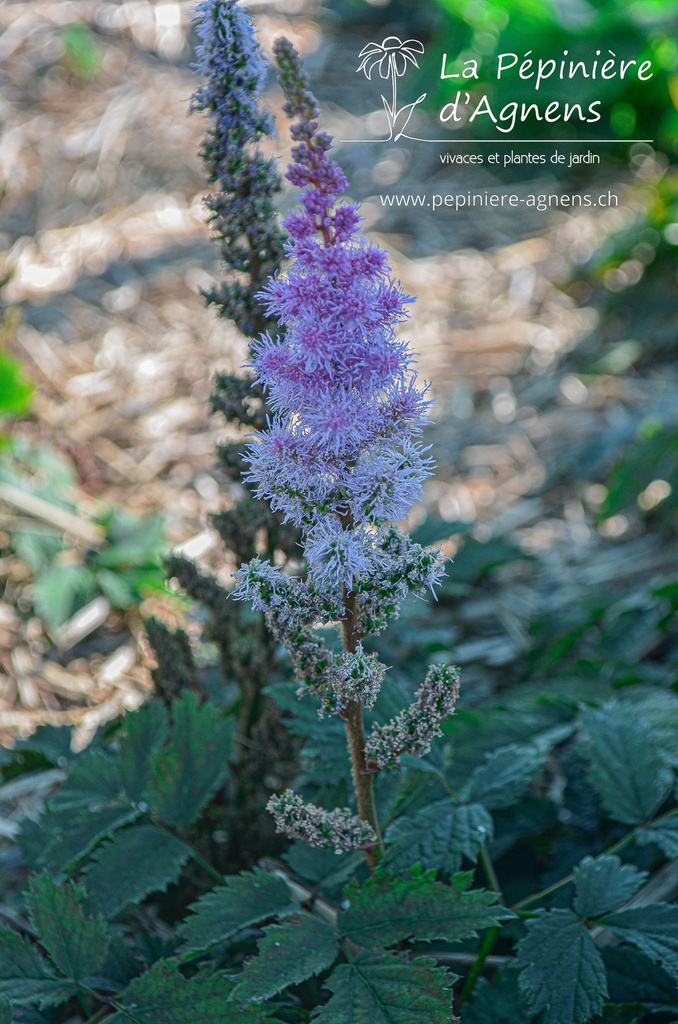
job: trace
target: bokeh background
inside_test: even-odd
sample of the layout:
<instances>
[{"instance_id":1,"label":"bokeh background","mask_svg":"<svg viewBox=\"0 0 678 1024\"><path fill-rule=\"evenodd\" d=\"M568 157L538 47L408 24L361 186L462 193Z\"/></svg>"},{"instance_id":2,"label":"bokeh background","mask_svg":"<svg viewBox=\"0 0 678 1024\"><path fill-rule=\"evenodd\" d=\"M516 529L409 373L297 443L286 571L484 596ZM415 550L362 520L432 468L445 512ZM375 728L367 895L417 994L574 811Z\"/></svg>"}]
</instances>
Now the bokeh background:
<instances>
[{"instance_id":1,"label":"bokeh background","mask_svg":"<svg viewBox=\"0 0 678 1024\"><path fill-rule=\"evenodd\" d=\"M382 645L397 674L414 678L432 657L449 657L463 668L464 705L470 709L503 688L520 685L585 695L636 681L676 683L678 588L678 280L678 4L671 0L374 0L253 2L263 47L285 32L304 54L326 127L338 139L374 139L336 147L370 231L391 250L394 272L417 299L403 332L419 354L419 368L433 383L436 402L429 438L439 469L410 521L418 541L440 543L454 560L436 603L412 602ZM101 723L142 701L151 681L142 620L151 613L188 628L207 667L213 654L200 640L200 613L165 584L161 556L172 547L217 571L225 583L232 571L208 516L232 500L215 468L214 445L225 436L222 422L208 414L213 372L242 365L246 349L233 328L205 307L200 291L220 276L202 208L201 118L187 116L192 90L193 4L177 0L33 0L1 6L0 276L3 311L0 362L0 741L9 744L42 723L73 723L82 746ZM653 60L652 82L596 83L605 117L587 137L570 122L566 131L601 155L601 166L490 169L441 166L441 147L410 142L384 143L378 84L355 72L362 46L390 35L422 40L426 54L405 81L411 99L427 90L415 124L427 138L441 135L434 116L448 95L438 78L441 52L474 54L591 52L602 41L619 56ZM381 195L504 188L529 193L615 191L621 198L617 209L439 211L382 206ZM289 145L279 91L271 84L268 100L282 128L276 148L283 160ZM522 137L544 138L543 153L561 126L530 123ZM594 138L653 138L653 143L595 146ZM582 83L541 99L590 97ZM493 96L496 82L473 83ZM487 151L466 142L462 152Z\"/></svg>"}]
</instances>

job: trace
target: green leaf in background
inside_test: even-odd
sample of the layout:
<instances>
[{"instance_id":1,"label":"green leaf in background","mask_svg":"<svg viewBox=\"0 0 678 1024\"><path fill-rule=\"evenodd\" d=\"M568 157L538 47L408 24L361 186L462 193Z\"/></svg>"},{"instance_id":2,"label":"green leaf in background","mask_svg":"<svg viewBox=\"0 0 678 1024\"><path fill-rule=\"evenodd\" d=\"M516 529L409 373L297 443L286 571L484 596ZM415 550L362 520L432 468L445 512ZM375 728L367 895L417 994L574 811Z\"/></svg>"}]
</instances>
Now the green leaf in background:
<instances>
[{"instance_id":1,"label":"green leaf in background","mask_svg":"<svg viewBox=\"0 0 678 1024\"><path fill-rule=\"evenodd\" d=\"M36 613L50 626L61 626L80 608L90 600L95 591L95 577L89 568L80 564L54 565L40 570L33 583L33 601Z\"/></svg>"},{"instance_id":2,"label":"green leaf in background","mask_svg":"<svg viewBox=\"0 0 678 1024\"><path fill-rule=\"evenodd\" d=\"M464 792L465 799L483 804L490 810L501 809L510 806L518 800L541 769L546 755L544 750L534 746L524 746L516 744L501 748L487 755L484 762L474 770Z\"/></svg>"},{"instance_id":3,"label":"green leaf in background","mask_svg":"<svg viewBox=\"0 0 678 1024\"><path fill-rule=\"evenodd\" d=\"M610 946L603 948L602 953L607 972L610 998L612 1002L620 1004L626 1003L642 1005L646 1010L678 1015L678 989L674 980L660 967L633 948Z\"/></svg>"},{"instance_id":4,"label":"green leaf in background","mask_svg":"<svg viewBox=\"0 0 678 1024\"><path fill-rule=\"evenodd\" d=\"M670 861L678 858L678 816L655 824L646 829L639 829L636 834L636 841L643 846L654 842Z\"/></svg>"},{"instance_id":5,"label":"green leaf in background","mask_svg":"<svg viewBox=\"0 0 678 1024\"><path fill-rule=\"evenodd\" d=\"M25 1004L35 1003L43 1007L62 1003L73 995L73 988L70 983L56 977L48 965L29 941L9 927L0 926L0 995L12 1003Z\"/></svg>"},{"instance_id":6,"label":"green leaf in background","mask_svg":"<svg viewBox=\"0 0 678 1024\"><path fill-rule=\"evenodd\" d=\"M15 416L23 415L28 410L33 389L29 383L23 377L19 362L4 352L0 352L0 416L10 415Z\"/></svg>"},{"instance_id":7,"label":"green leaf in background","mask_svg":"<svg viewBox=\"0 0 678 1024\"><path fill-rule=\"evenodd\" d=\"M65 50L64 60L69 70L79 78L85 81L90 81L96 78L102 69L102 55L94 35L88 25L82 22L74 22L63 26L62 31L62 39Z\"/></svg>"},{"instance_id":8,"label":"green leaf in background","mask_svg":"<svg viewBox=\"0 0 678 1024\"><path fill-rule=\"evenodd\" d=\"M0 996L0 1024L12 1024L13 1013L11 1004L8 999Z\"/></svg>"},{"instance_id":9,"label":"green leaf in background","mask_svg":"<svg viewBox=\"0 0 678 1024\"><path fill-rule=\"evenodd\" d=\"M392 953L376 952L360 952L356 957L336 968L324 985L334 993L329 1001L313 1016L314 1024L449 1024L451 1017L451 997L449 989L456 977L436 966L434 959L418 958L407 961Z\"/></svg>"},{"instance_id":10,"label":"green leaf in background","mask_svg":"<svg viewBox=\"0 0 678 1024\"><path fill-rule=\"evenodd\" d=\"M298 904L292 900L288 886L280 879L255 867L252 872L247 872L225 879L225 884L210 891L192 906L194 913L181 924L179 931L187 950L201 950L229 938L245 928L270 918L288 915L298 910Z\"/></svg>"},{"instance_id":11,"label":"green leaf in background","mask_svg":"<svg viewBox=\"0 0 678 1024\"><path fill-rule=\"evenodd\" d=\"M27 901L29 916L43 946L57 969L66 977L76 983L95 973L105 960L109 943L109 937L105 922L100 918L86 919L76 896L76 890L71 882L59 887L48 873L30 880Z\"/></svg>"},{"instance_id":12,"label":"green leaf in background","mask_svg":"<svg viewBox=\"0 0 678 1024\"><path fill-rule=\"evenodd\" d=\"M670 976L678 983L678 906L662 903L655 903L623 910L603 918L602 923L618 938L636 947L651 960L659 962Z\"/></svg>"},{"instance_id":13,"label":"green leaf in background","mask_svg":"<svg viewBox=\"0 0 678 1024\"><path fill-rule=\"evenodd\" d=\"M200 706L196 695L188 690L173 706L173 725L168 743L163 750L154 755L152 763L152 777L149 789L149 800L153 813L166 824L177 827L188 827L196 821L205 805L227 775L233 722L208 703Z\"/></svg>"},{"instance_id":14,"label":"green leaf in background","mask_svg":"<svg viewBox=\"0 0 678 1024\"><path fill-rule=\"evenodd\" d=\"M116 1001L130 1012L119 1012L108 1018L109 1024L120 1024L131 1021L135 1024L227 1024L258 1024L262 1016L260 1011L240 1010L228 1001L232 988L232 983L219 975L203 976L188 981L179 973L178 964L160 960L146 973L133 981L123 993L116 997Z\"/></svg>"},{"instance_id":15,"label":"green leaf in background","mask_svg":"<svg viewBox=\"0 0 678 1024\"><path fill-rule=\"evenodd\" d=\"M544 1011L543 1024L582 1024L601 1013L607 994L606 973L601 955L595 946L589 932L571 911L556 909L526 923L528 933L518 944L518 966L524 968L520 976L520 985L530 1000L534 1012Z\"/></svg>"},{"instance_id":16,"label":"green leaf in background","mask_svg":"<svg viewBox=\"0 0 678 1024\"><path fill-rule=\"evenodd\" d=\"M653 732L639 716L634 716L632 707L625 703L615 702L586 713L583 720L583 728L590 738L588 752L591 762L590 781L601 794L605 808L613 819L625 824L636 825L650 816L667 793L673 779L673 774L657 746Z\"/></svg>"},{"instance_id":17,"label":"green leaf in background","mask_svg":"<svg viewBox=\"0 0 678 1024\"><path fill-rule=\"evenodd\" d=\"M149 701L137 710L127 715L124 720L124 732L120 740L120 750L119 761L122 786L131 800L138 801L144 797L151 777L151 766L154 753L162 747L166 739L168 731L167 713L163 704L159 701Z\"/></svg>"},{"instance_id":18,"label":"green leaf in background","mask_svg":"<svg viewBox=\"0 0 678 1024\"><path fill-rule=\"evenodd\" d=\"M108 545L96 555L95 564L100 569L142 568L161 564L161 560L166 548L163 518L154 514L140 518L122 509L112 509L98 520L105 527Z\"/></svg>"},{"instance_id":19,"label":"green leaf in background","mask_svg":"<svg viewBox=\"0 0 678 1024\"><path fill-rule=\"evenodd\" d=\"M84 880L91 906L107 917L113 917L126 905L139 903L148 893L163 891L178 879L182 867L189 855L189 849L176 838L150 824L140 824L116 833L113 838L98 849L84 871Z\"/></svg>"},{"instance_id":20,"label":"green leaf in background","mask_svg":"<svg viewBox=\"0 0 678 1024\"><path fill-rule=\"evenodd\" d=\"M479 930L494 926L512 914L496 904L497 893L479 890L467 891L472 879L472 873L457 874L449 887L435 882L435 871L415 874L409 879L400 879L388 873L381 873L369 879L360 888L355 881L345 890L350 907L339 913L338 929L359 945L370 947L388 946L409 938L419 941L442 939L453 942L476 935Z\"/></svg>"},{"instance_id":21,"label":"green leaf in background","mask_svg":"<svg viewBox=\"0 0 678 1024\"><path fill-rule=\"evenodd\" d=\"M242 975L235 979L237 983L232 997L237 1003L260 1002L280 992L288 986L297 984L331 966L338 954L337 937L330 926L320 919L304 914L281 925L275 925L265 929L265 936L259 943L259 955L246 962Z\"/></svg>"},{"instance_id":22,"label":"green leaf in background","mask_svg":"<svg viewBox=\"0 0 678 1024\"><path fill-rule=\"evenodd\" d=\"M134 592L123 575L107 569L101 569L96 574L96 582L103 595L108 599L113 607L120 609L128 609L136 604L137 598Z\"/></svg>"},{"instance_id":23,"label":"green leaf in background","mask_svg":"<svg viewBox=\"0 0 678 1024\"><path fill-rule=\"evenodd\" d=\"M461 866L463 856L476 863L480 846L491 839L493 834L492 818L481 804L458 805L451 799L444 799L428 805L409 818L402 817L392 824L386 832L388 847L383 866L397 872L407 871L419 862L425 869L435 868L446 874L454 874Z\"/></svg>"},{"instance_id":24,"label":"green leaf in background","mask_svg":"<svg viewBox=\"0 0 678 1024\"><path fill-rule=\"evenodd\" d=\"M612 855L606 855L595 858L589 856L583 859L574 872L574 879L577 892L573 907L579 916L586 918L596 918L622 905L635 894L647 878L647 872L640 872L632 865L622 863L619 857Z\"/></svg>"},{"instance_id":25,"label":"green leaf in background","mask_svg":"<svg viewBox=\"0 0 678 1024\"><path fill-rule=\"evenodd\" d=\"M471 1001L463 1006L461 1017L462 1024L522 1024L534 1018L528 1012L525 998L520 990L518 982L519 976L516 970L504 970L496 974L491 983L485 978L480 978L474 987Z\"/></svg>"}]
</instances>

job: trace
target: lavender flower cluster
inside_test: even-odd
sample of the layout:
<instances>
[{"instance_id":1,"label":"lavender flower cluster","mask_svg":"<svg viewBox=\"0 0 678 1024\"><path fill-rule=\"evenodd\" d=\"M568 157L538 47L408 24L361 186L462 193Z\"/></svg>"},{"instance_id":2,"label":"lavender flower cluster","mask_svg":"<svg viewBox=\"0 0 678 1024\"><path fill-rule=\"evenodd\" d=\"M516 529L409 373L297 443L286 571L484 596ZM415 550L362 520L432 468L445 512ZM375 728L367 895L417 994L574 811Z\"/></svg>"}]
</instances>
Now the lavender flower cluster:
<instances>
[{"instance_id":1,"label":"lavender flower cluster","mask_svg":"<svg viewBox=\"0 0 678 1024\"><path fill-rule=\"evenodd\" d=\"M287 217L289 267L263 291L269 315L285 326L284 337L265 335L253 345L255 377L265 388L273 419L249 447L249 480L256 485L256 493L303 530L310 587L324 595L335 619L343 589L361 594L359 613L366 616L364 634L380 628L409 590L422 591L438 582L443 572L443 559L417 546L389 523L404 517L416 499L432 465L418 436L426 419L428 385L419 385L408 346L396 337L395 326L405 318L408 297L390 275L385 251L358 235L360 219L354 204L334 205L347 183L339 166L327 156L332 140L318 128L318 110L295 52L286 39L276 43L276 55L288 113L295 118L293 162L286 176L303 190L301 208ZM257 600L266 571L275 579L275 567L258 563L258 585L245 567L239 575L238 596ZM380 600L389 605L380 615Z\"/></svg>"}]
</instances>

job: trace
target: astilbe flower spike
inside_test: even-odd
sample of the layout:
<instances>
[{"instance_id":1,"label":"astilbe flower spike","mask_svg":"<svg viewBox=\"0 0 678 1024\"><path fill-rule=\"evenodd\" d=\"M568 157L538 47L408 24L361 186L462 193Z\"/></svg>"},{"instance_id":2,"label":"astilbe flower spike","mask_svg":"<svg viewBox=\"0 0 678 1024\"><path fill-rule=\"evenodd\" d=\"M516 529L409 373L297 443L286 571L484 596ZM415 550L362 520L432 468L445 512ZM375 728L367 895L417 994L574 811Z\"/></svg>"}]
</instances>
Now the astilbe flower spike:
<instances>
[{"instance_id":1,"label":"astilbe flower spike","mask_svg":"<svg viewBox=\"0 0 678 1024\"><path fill-rule=\"evenodd\" d=\"M433 467L419 436L428 416L428 385L418 382L408 347L395 335L409 298L390 274L386 252L360 235L356 205L336 202L348 183L337 163L329 158L332 138L318 127L319 111L295 49L283 38L274 47L287 114L294 119L292 161L286 177L301 190L301 207L287 217L289 265L261 292L267 313L285 329L278 335L265 334L252 346L254 378L264 387L272 415L265 430L258 432L248 449L248 479L258 494L300 529L307 566L306 576L293 578L259 557L236 572L235 597L252 601L289 652L302 692L310 692L321 699L321 712L339 713L346 722L359 813L381 846L371 773L395 762L403 751L423 753L439 730L440 719L453 710L457 692L457 672L442 666L431 670L412 707L366 742L362 708L372 708L387 668L361 646L364 637L381 631L408 593L422 594L436 585L444 573L444 559L416 544L393 523L407 514ZM268 803L279 828L289 835L302 836L311 844L346 849L347 835L329 814L329 831L313 827L318 809L289 793ZM330 651L320 640L313 626L339 622L344 646L342 656ZM353 835L354 847L365 847L365 841Z\"/></svg>"},{"instance_id":2,"label":"astilbe flower spike","mask_svg":"<svg viewBox=\"0 0 678 1024\"><path fill-rule=\"evenodd\" d=\"M283 235L278 222L274 202L281 185L274 159L263 155L259 145L263 138L276 135L273 116L261 104L268 64L256 40L250 15L234 0L203 0L196 5L195 16L199 41L195 69L204 81L193 96L191 110L207 112L209 125L200 154L215 192L205 200L210 213L209 223L218 237L223 263L231 272L229 280L206 294L208 300L219 307L222 315L233 320L244 334L250 337L267 328L266 317L256 297L263 281L277 270L283 253Z\"/></svg>"}]
</instances>

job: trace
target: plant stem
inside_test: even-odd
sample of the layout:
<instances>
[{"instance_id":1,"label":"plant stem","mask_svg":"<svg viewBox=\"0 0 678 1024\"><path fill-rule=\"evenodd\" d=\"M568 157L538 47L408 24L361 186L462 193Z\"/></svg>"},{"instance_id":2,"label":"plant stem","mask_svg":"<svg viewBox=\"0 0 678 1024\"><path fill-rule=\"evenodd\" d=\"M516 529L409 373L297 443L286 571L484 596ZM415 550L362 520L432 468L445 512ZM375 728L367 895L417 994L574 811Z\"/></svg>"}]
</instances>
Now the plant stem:
<instances>
[{"instance_id":1,"label":"plant stem","mask_svg":"<svg viewBox=\"0 0 678 1024\"><path fill-rule=\"evenodd\" d=\"M488 957L492 950L501 932L501 927L494 927L488 931L481 945L477 958L465 980L464 985L459 998L457 1009L459 1009L472 993L476 983L482 972Z\"/></svg>"},{"instance_id":2,"label":"plant stem","mask_svg":"<svg viewBox=\"0 0 678 1024\"><path fill-rule=\"evenodd\" d=\"M384 849L375 802L373 773L368 772L365 755L366 740L362 705L355 700L346 706L344 718L352 764L353 781L360 817L371 825L377 836L378 846L376 850L365 851L370 867L374 868L383 854ZM355 626L356 614L356 594L345 592L345 604L346 612L341 624L344 649L346 653L355 653L361 637Z\"/></svg>"},{"instance_id":3,"label":"plant stem","mask_svg":"<svg viewBox=\"0 0 678 1024\"><path fill-rule=\"evenodd\" d=\"M479 852L479 859L486 877L491 887L498 895L501 903L503 901L503 893L497 877L493 862L488 853L485 844L481 844Z\"/></svg>"}]
</instances>

